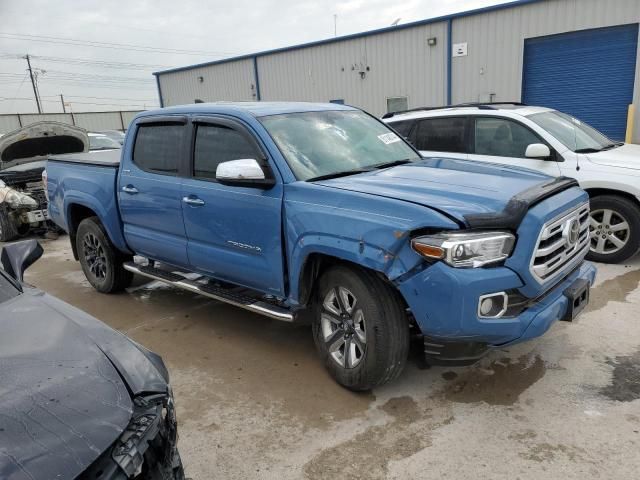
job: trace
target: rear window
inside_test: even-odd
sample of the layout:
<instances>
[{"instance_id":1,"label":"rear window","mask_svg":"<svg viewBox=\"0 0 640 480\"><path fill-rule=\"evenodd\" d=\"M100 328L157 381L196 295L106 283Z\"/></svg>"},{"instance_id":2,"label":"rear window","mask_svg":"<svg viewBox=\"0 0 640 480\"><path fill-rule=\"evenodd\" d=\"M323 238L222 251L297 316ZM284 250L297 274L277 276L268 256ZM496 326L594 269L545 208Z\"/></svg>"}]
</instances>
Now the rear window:
<instances>
[{"instance_id":1,"label":"rear window","mask_svg":"<svg viewBox=\"0 0 640 480\"><path fill-rule=\"evenodd\" d=\"M434 118L421 120L418 124L415 143L418 150L429 151L466 153L466 117L451 117L449 118Z\"/></svg>"},{"instance_id":2,"label":"rear window","mask_svg":"<svg viewBox=\"0 0 640 480\"><path fill-rule=\"evenodd\" d=\"M185 126L172 124L153 124L151 125L142 125L138 127L134 148L133 157L133 162L141 169L161 174L170 175L175 175L178 171L178 167L183 149L183 143L185 132Z\"/></svg>"}]
</instances>

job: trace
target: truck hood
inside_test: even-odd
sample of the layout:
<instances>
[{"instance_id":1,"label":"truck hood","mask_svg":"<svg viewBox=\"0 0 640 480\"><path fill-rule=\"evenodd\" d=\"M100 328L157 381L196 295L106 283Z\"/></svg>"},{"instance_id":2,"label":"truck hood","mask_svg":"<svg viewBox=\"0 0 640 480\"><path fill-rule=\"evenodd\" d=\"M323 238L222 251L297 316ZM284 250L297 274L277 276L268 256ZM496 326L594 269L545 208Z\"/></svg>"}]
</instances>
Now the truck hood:
<instances>
[{"instance_id":1,"label":"truck hood","mask_svg":"<svg viewBox=\"0 0 640 480\"><path fill-rule=\"evenodd\" d=\"M600 152L587 154L587 158L592 162L601 165L639 170L640 170L640 145L630 144L621 145L623 146Z\"/></svg>"},{"instance_id":2,"label":"truck hood","mask_svg":"<svg viewBox=\"0 0 640 480\"><path fill-rule=\"evenodd\" d=\"M87 152L89 147L89 141L87 133L84 129L59 122L45 121L35 123L3 135L0 139L0 170L18 164L39 160L51 154L74 153Z\"/></svg>"},{"instance_id":3,"label":"truck hood","mask_svg":"<svg viewBox=\"0 0 640 480\"><path fill-rule=\"evenodd\" d=\"M130 421L133 405L131 395L142 388L165 393L168 387L165 380L138 346L89 315L37 290L25 287L24 293L0 305L0 428L0 478L75 478L99 457L122 433Z\"/></svg>"},{"instance_id":4,"label":"truck hood","mask_svg":"<svg viewBox=\"0 0 640 480\"><path fill-rule=\"evenodd\" d=\"M465 217L492 214L503 211L513 196L552 178L527 169L455 159L430 158L421 161L396 167L318 182L325 186L392 198L422 205L444 213L462 223L466 223Z\"/></svg>"}]
</instances>

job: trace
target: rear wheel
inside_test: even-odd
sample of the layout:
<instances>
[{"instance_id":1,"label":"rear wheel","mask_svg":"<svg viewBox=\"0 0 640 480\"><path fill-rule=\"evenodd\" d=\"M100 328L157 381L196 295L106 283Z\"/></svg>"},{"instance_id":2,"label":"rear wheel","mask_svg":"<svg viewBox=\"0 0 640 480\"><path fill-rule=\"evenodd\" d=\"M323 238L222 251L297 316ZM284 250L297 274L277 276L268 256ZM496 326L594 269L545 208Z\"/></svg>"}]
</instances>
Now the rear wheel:
<instances>
[{"instance_id":1,"label":"rear wheel","mask_svg":"<svg viewBox=\"0 0 640 480\"><path fill-rule=\"evenodd\" d=\"M587 258L593 261L605 263L617 263L625 261L637 253L640 248L640 208L632 202L625 198L612 195L603 195L591 198L590 227L590 235L591 247Z\"/></svg>"},{"instance_id":2,"label":"rear wheel","mask_svg":"<svg viewBox=\"0 0 640 480\"><path fill-rule=\"evenodd\" d=\"M317 348L328 371L338 383L352 390L365 391L399 377L406 363L409 346L409 327L402 303L397 293L373 274L360 269L340 266L332 268L321 276L314 309L313 332Z\"/></svg>"},{"instance_id":3,"label":"rear wheel","mask_svg":"<svg viewBox=\"0 0 640 480\"><path fill-rule=\"evenodd\" d=\"M76 246L81 266L87 279L96 290L102 293L110 293L122 290L130 285L133 278L133 273L123 269L123 263L126 259L124 255L115 248L109 239L102 225L96 217L91 217L83 220L79 225L76 236Z\"/></svg>"}]
</instances>

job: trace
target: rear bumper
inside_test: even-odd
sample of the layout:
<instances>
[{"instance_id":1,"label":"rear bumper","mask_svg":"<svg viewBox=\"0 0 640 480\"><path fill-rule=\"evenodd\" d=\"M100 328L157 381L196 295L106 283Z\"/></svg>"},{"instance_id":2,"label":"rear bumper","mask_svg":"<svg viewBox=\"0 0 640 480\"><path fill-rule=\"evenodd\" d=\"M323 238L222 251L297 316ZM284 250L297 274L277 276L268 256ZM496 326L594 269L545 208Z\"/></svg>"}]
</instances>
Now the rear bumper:
<instances>
[{"instance_id":1,"label":"rear bumper","mask_svg":"<svg viewBox=\"0 0 640 480\"><path fill-rule=\"evenodd\" d=\"M514 344L543 335L553 323L564 318L568 308L568 300L563 292L578 279L584 279L592 285L595 279L596 268L586 261L538 298L529 300L527 307L517 315L508 318L488 319L478 317L478 300L480 296L496 292L520 289L524 284L515 272L505 267L478 269L454 269L440 262L400 283L398 287L407 302L425 339L427 351L440 349L440 355L471 361L480 357L493 347Z\"/></svg>"}]
</instances>

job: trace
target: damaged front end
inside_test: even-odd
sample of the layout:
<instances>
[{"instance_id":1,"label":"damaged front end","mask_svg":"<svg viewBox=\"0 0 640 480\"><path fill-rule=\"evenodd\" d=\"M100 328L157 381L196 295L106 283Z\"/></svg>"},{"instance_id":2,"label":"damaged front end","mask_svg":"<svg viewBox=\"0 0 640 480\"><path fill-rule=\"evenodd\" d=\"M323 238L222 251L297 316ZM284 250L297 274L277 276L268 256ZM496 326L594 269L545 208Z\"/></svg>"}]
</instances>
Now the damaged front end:
<instances>
[{"instance_id":1,"label":"damaged front end","mask_svg":"<svg viewBox=\"0 0 640 480\"><path fill-rule=\"evenodd\" d=\"M88 151L89 141L86 131L81 128L57 122L38 122L0 137L0 241L9 241L34 231L45 231L56 227L48 220L47 201L43 177L47 157L52 154L76 153Z\"/></svg>"},{"instance_id":2,"label":"damaged front end","mask_svg":"<svg viewBox=\"0 0 640 480\"><path fill-rule=\"evenodd\" d=\"M127 479L146 480L184 480L184 473L177 447L177 423L171 390L166 394L141 395L134 398L134 408L132 418L125 430L112 446L81 475L79 479L123 480Z\"/></svg>"}]
</instances>

